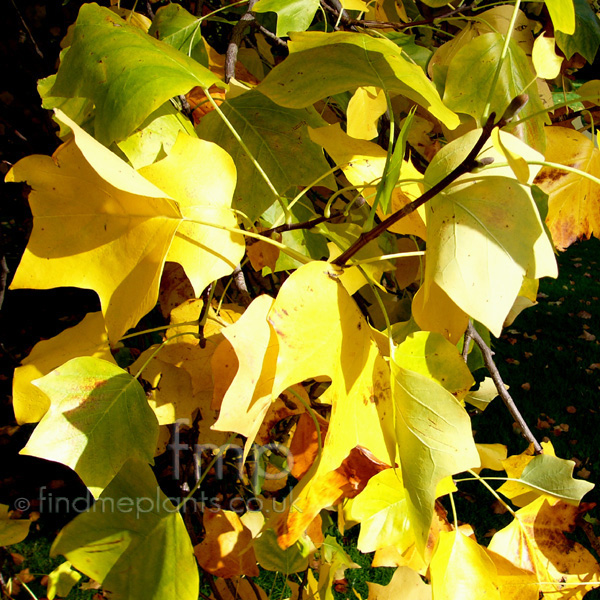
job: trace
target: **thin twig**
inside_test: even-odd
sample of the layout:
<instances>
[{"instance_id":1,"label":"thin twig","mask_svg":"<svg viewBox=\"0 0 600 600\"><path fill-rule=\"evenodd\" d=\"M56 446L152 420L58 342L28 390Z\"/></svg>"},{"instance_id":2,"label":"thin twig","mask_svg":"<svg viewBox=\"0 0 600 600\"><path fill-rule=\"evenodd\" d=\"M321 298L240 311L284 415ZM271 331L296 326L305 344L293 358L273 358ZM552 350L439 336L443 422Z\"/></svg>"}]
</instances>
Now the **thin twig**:
<instances>
[{"instance_id":1,"label":"thin twig","mask_svg":"<svg viewBox=\"0 0 600 600\"><path fill-rule=\"evenodd\" d=\"M478 2L473 2L467 6L458 7L439 15L424 20L405 23L353 19L342 16L341 21L345 26L351 26L378 29L393 29L397 31L426 25L430 25L438 21L463 12L467 12L475 8ZM328 7L331 12L336 12Z\"/></svg>"},{"instance_id":2,"label":"thin twig","mask_svg":"<svg viewBox=\"0 0 600 600\"><path fill-rule=\"evenodd\" d=\"M286 48L288 47L287 41L282 39L272 32L256 21L254 21L253 26L257 28L259 31L279 45Z\"/></svg>"},{"instance_id":3,"label":"thin twig","mask_svg":"<svg viewBox=\"0 0 600 600\"><path fill-rule=\"evenodd\" d=\"M246 577L246 580L251 587L257 599L258 600L262 600L259 589L258 588L256 584L248 577Z\"/></svg>"},{"instance_id":4,"label":"thin twig","mask_svg":"<svg viewBox=\"0 0 600 600\"><path fill-rule=\"evenodd\" d=\"M494 361L492 352L485 342L470 322L467 331L482 352L484 363L489 372L499 394L512 416L519 426L524 436L533 445L536 454L542 454L543 450L520 413L514 401L508 392Z\"/></svg>"},{"instance_id":5,"label":"thin twig","mask_svg":"<svg viewBox=\"0 0 600 600\"><path fill-rule=\"evenodd\" d=\"M243 15L234 27L230 41L226 52L225 67L225 83L228 83L235 75L235 68L240 45L244 35L245 28L255 20L254 14L252 12L253 6L256 4L257 0L249 0L248 8L247 12Z\"/></svg>"},{"instance_id":6,"label":"thin twig","mask_svg":"<svg viewBox=\"0 0 600 600\"><path fill-rule=\"evenodd\" d=\"M213 283L210 283L202 293L200 298L203 302L201 312L199 318L199 345L203 350L206 346L206 339L204 335L204 328L208 314L210 306L210 299Z\"/></svg>"},{"instance_id":7,"label":"thin twig","mask_svg":"<svg viewBox=\"0 0 600 600\"><path fill-rule=\"evenodd\" d=\"M334 211L329 217L321 216L305 222L290 224L284 224L261 232L262 236L271 237L273 234L302 229L312 229L321 223L335 219L343 215L343 211Z\"/></svg>"},{"instance_id":8,"label":"thin twig","mask_svg":"<svg viewBox=\"0 0 600 600\"><path fill-rule=\"evenodd\" d=\"M200 569L205 576L205 580L208 584L216 600L224 600L217 587L214 581L212 574L208 573L204 568L200 567Z\"/></svg>"},{"instance_id":9,"label":"thin twig","mask_svg":"<svg viewBox=\"0 0 600 600\"><path fill-rule=\"evenodd\" d=\"M585 108L581 110L575 111L570 113L566 113L559 115L556 117L551 118L552 123L557 123L574 120L578 117L583 116L587 113L591 113L595 112L600 111L600 106L594 106L596 107Z\"/></svg>"},{"instance_id":10,"label":"thin twig","mask_svg":"<svg viewBox=\"0 0 600 600\"><path fill-rule=\"evenodd\" d=\"M46 60L42 52L36 42L27 24L17 6L14 0L10 0L16 12L32 43L34 47L37 54L44 60Z\"/></svg>"},{"instance_id":11,"label":"thin twig","mask_svg":"<svg viewBox=\"0 0 600 600\"><path fill-rule=\"evenodd\" d=\"M0 260L0 311L3 304L9 271L6 260L6 258L3 254Z\"/></svg>"},{"instance_id":12,"label":"thin twig","mask_svg":"<svg viewBox=\"0 0 600 600\"><path fill-rule=\"evenodd\" d=\"M238 600L239 598L238 590L236 588L233 583L230 579L223 579L224 582L228 589L232 595L234 600Z\"/></svg>"},{"instance_id":13,"label":"thin twig","mask_svg":"<svg viewBox=\"0 0 600 600\"><path fill-rule=\"evenodd\" d=\"M306 585L308 577L308 571L310 567L307 567L305 571L303 573L302 580L300 584L299 591L298 599L296 600L302 600L304 588Z\"/></svg>"},{"instance_id":14,"label":"thin twig","mask_svg":"<svg viewBox=\"0 0 600 600\"><path fill-rule=\"evenodd\" d=\"M465 331L463 343L462 357L465 363L467 363L470 346L472 338L472 337L468 328L467 331Z\"/></svg>"}]
</instances>

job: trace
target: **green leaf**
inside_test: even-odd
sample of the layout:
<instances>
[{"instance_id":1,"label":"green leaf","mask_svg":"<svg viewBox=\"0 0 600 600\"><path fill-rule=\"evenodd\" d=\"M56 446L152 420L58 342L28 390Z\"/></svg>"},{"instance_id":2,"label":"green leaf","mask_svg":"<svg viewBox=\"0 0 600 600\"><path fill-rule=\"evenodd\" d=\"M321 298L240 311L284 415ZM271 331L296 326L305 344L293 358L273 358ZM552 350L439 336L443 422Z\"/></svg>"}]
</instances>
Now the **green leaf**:
<instances>
[{"instance_id":1,"label":"green leaf","mask_svg":"<svg viewBox=\"0 0 600 600\"><path fill-rule=\"evenodd\" d=\"M57 74L55 84L49 92L50 96L68 98L84 97L92 100L96 106L95 137L105 145L126 138L151 113L171 97L186 93L194 86L209 87L214 84L222 84L218 77L194 60L186 56L168 44L155 39L127 23L108 9L92 4L83 4L73 34L73 42L66 52Z\"/></svg>"},{"instance_id":2,"label":"green leaf","mask_svg":"<svg viewBox=\"0 0 600 600\"><path fill-rule=\"evenodd\" d=\"M158 435L158 423L147 401L145 393L139 382L128 373L110 362L92 357L81 357L73 359L33 383L51 399L51 407L37 427L21 453L63 463L76 471L94 496L98 496L128 459L134 457L152 463Z\"/></svg>"},{"instance_id":3,"label":"green leaf","mask_svg":"<svg viewBox=\"0 0 600 600\"><path fill-rule=\"evenodd\" d=\"M284 194L290 187L310 185L320 174L325 173L330 167L324 157L322 149L309 138L306 126L320 127L325 124L314 109L290 109L279 106L258 92L251 91L223 103L221 109L268 176L279 193ZM217 143L231 155L235 162L238 175L238 181L234 196L234 207L243 212L253 221L275 202L275 197L252 162L216 111L212 111L202 119L197 129L199 137ZM335 190L335 180L329 175L320 184Z\"/></svg>"},{"instance_id":4,"label":"green leaf","mask_svg":"<svg viewBox=\"0 0 600 600\"><path fill-rule=\"evenodd\" d=\"M489 33L475 38L460 48L449 63L443 102L454 111L467 114L473 117L479 126L483 126L484 112L504 44L504 36L496 33ZM490 112L495 112L498 118L502 116L512 100L522 92L529 93L529 101L519 114L519 118L526 117L545 108L537 91L529 88L530 84L535 81L536 75L530 64L530 60L514 40L510 41L507 55L503 61L501 71L491 97ZM544 115L540 115L526 121L512 130L513 133L541 152L545 150Z\"/></svg>"},{"instance_id":5,"label":"green leaf","mask_svg":"<svg viewBox=\"0 0 600 600\"><path fill-rule=\"evenodd\" d=\"M427 204L427 227L429 243L427 249L424 288L426 304L431 284L435 282L466 313L489 329L494 335L499 336L505 320L519 292L525 275L535 279L545 276L555 277L558 273L551 243L545 231L528 186L517 182L509 166L497 166L473 175L464 176ZM480 135L480 130L474 130L444 147L433 159L425 174L426 185L431 186L462 162ZM510 134L501 132L503 145L527 160L542 160L541 155ZM502 155L489 143L480 156L491 157L498 163L505 163ZM531 165L529 184L540 168Z\"/></svg>"},{"instance_id":6,"label":"green leaf","mask_svg":"<svg viewBox=\"0 0 600 600\"><path fill-rule=\"evenodd\" d=\"M279 545L277 541L277 535L273 529L267 529L258 537L254 539L253 545L257 560L261 567L270 571L276 571L287 575L305 570L307 568L310 554L310 548L305 540L301 538L291 546L284 550Z\"/></svg>"},{"instance_id":7,"label":"green leaf","mask_svg":"<svg viewBox=\"0 0 600 600\"><path fill-rule=\"evenodd\" d=\"M171 46L197 61L204 66L208 67L208 57L206 49L201 33L202 20L194 16L178 4L172 3L159 9L147 34Z\"/></svg>"},{"instance_id":8,"label":"green leaf","mask_svg":"<svg viewBox=\"0 0 600 600\"><path fill-rule=\"evenodd\" d=\"M356 33L338 32L330 33L306 32L292 35L288 46L290 51L289 57L273 69L257 89L278 104L291 108L300 108L308 106L320 99L363 86L373 86L381 88L390 93L402 94L427 109L451 130L459 125L458 116L443 104L435 87L420 67L399 55L397 46L389 40Z\"/></svg>"},{"instance_id":9,"label":"green leaf","mask_svg":"<svg viewBox=\"0 0 600 600\"><path fill-rule=\"evenodd\" d=\"M31 523L30 519L11 519L9 513L9 506L0 503L0 546L7 546L21 542L27 537Z\"/></svg>"},{"instance_id":10,"label":"green leaf","mask_svg":"<svg viewBox=\"0 0 600 600\"><path fill-rule=\"evenodd\" d=\"M433 53L430 49L415 43L415 36L393 31L391 32L386 32L385 37L396 45L413 61L425 71L428 63Z\"/></svg>"},{"instance_id":11,"label":"green leaf","mask_svg":"<svg viewBox=\"0 0 600 600\"><path fill-rule=\"evenodd\" d=\"M590 6L587 0L574 0L576 27L573 35L568 35L560 31L556 31L555 35L557 44L569 60L576 53L581 54L590 64L593 63L600 44L600 20Z\"/></svg>"},{"instance_id":12,"label":"green leaf","mask_svg":"<svg viewBox=\"0 0 600 600\"><path fill-rule=\"evenodd\" d=\"M192 125L170 102L166 102L147 117L145 121L127 138L117 143L118 147L125 155L133 167L137 170L165 157L169 153L177 138L179 132L183 132L193 137L197 137Z\"/></svg>"},{"instance_id":13,"label":"green leaf","mask_svg":"<svg viewBox=\"0 0 600 600\"><path fill-rule=\"evenodd\" d=\"M398 357L394 356L391 366L393 377L393 392L396 414L395 425L404 485L408 494L408 517L414 530L418 549L423 552L432 520L437 484L446 477L480 465L480 460L473 438L470 418L458 400L435 381L418 373L404 369L397 363Z\"/></svg>"},{"instance_id":14,"label":"green leaf","mask_svg":"<svg viewBox=\"0 0 600 600\"><path fill-rule=\"evenodd\" d=\"M524 468L518 481L508 481L497 490L515 501L517 506L523 506L543 494L551 495L573 505L579 505L584 495L594 488L594 484L584 480L573 478L574 461L564 459L545 453L533 457ZM518 498L526 494L521 500Z\"/></svg>"},{"instance_id":15,"label":"green leaf","mask_svg":"<svg viewBox=\"0 0 600 600\"><path fill-rule=\"evenodd\" d=\"M68 561L64 561L48 575L48 581L47 594L48 600L53 600L57 595L64 598L68 596L70 591L73 587L81 578L81 574L73 569L71 563Z\"/></svg>"},{"instance_id":16,"label":"green leaf","mask_svg":"<svg viewBox=\"0 0 600 600\"><path fill-rule=\"evenodd\" d=\"M310 25L319 6L319 0L260 0L254 6L252 10L259 13L274 12L278 15L277 22L276 35L280 37L287 36L289 32L302 32L307 30Z\"/></svg>"},{"instance_id":17,"label":"green leaf","mask_svg":"<svg viewBox=\"0 0 600 600\"><path fill-rule=\"evenodd\" d=\"M120 471L89 511L81 514L60 531L51 549L51 556L63 555L81 572L102 584L103 588L111 592L113 600L161 600L174 597L180 600L197 600L199 584L198 571L191 542L182 519L169 500L160 490L150 467L143 462L133 459L126 462Z\"/></svg>"}]
</instances>

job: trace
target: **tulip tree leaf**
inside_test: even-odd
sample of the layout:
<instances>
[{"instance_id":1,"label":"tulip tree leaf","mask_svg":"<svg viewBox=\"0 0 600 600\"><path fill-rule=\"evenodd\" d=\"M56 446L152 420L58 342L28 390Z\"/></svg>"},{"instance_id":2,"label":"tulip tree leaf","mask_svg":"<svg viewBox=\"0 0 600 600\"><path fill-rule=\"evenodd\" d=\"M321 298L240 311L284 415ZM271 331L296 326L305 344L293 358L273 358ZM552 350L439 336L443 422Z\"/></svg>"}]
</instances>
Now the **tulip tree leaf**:
<instances>
[{"instance_id":1,"label":"tulip tree leaf","mask_svg":"<svg viewBox=\"0 0 600 600\"><path fill-rule=\"evenodd\" d=\"M525 275L536 279L543 276L557 277L557 268L553 250L528 187L518 182L507 165L479 173L477 177L465 176L427 203L428 246L423 293L426 306L429 301L430 285L437 284L465 312L498 336L518 294ZM463 160L479 136L481 131L475 130L449 144L436 155L426 171L425 180L430 187ZM540 160L541 155L513 136L502 132L503 143L512 150L533 160ZM503 162L502 156L490 142L481 155L493 157L497 163ZM529 184L540 168L531 166Z\"/></svg>"},{"instance_id":2,"label":"tulip tree leaf","mask_svg":"<svg viewBox=\"0 0 600 600\"><path fill-rule=\"evenodd\" d=\"M429 81L420 67L402 56L395 44L388 40L357 33L336 32L332 33L306 32L292 35L289 45L290 54L288 58L272 70L262 83L258 86L258 90L280 105L292 108L306 107L325 97L365 86L374 86L392 93L402 94L427 109L451 130L459 125L458 116L443 104L433 83ZM334 70L325 67L332 62L337 66Z\"/></svg>"},{"instance_id":3,"label":"tulip tree leaf","mask_svg":"<svg viewBox=\"0 0 600 600\"><path fill-rule=\"evenodd\" d=\"M108 487L90 510L79 515L60 532L51 549L51 556L64 555L76 569L102 584L115 600L158 600L166 598L176 598L180 600L196 600L198 596L198 570L191 543L181 516L160 489L150 467L143 462L133 459L126 462Z\"/></svg>"},{"instance_id":4,"label":"tulip tree leaf","mask_svg":"<svg viewBox=\"0 0 600 600\"><path fill-rule=\"evenodd\" d=\"M475 38L460 48L449 63L444 96L444 103L454 111L472 116L479 126L483 126L484 113L504 44L504 36L498 33L489 33ZM512 100L521 93L527 93L529 86L536 76L525 53L515 41L511 40L497 81L490 98L490 112L496 112L497 119L501 117ZM545 148L545 140L543 127L545 118L543 113L510 131L523 139L531 146L543 152ZM536 93L530 93L528 102L519 114L519 118L526 117L545 109L541 99Z\"/></svg>"},{"instance_id":5,"label":"tulip tree leaf","mask_svg":"<svg viewBox=\"0 0 600 600\"><path fill-rule=\"evenodd\" d=\"M166 189L159 189L63 115L61 119L73 129L76 136L58 149L53 157L32 156L19 161L7 176L7 181L27 181L34 189L29 198L35 222L33 232L12 284L12 288L30 288L46 289L61 286L76 286L95 290L99 295L109 337L114 342L155 306L164 260L180 262L198 294L214 279L232 273L244 253L243 237L209 225L235 227L237 222L230 208L235 181L235 167L230 157L216 145L181 134L167 158L144 169L146 176Z\"/></svg>"},{"instance_id":6,"label":"tulip tree leaf","mask_svg":"<svg viewBox=\"0 0 600 600\"><path fill-rule=\"evenodd\" d=\"M92 99L96 106L94 129L96 138L105 145L125 138L152 112L171 97L186 93L195 86L206 87L221 83L217 76L197 62L169 45L153 38L136 27L130 25L106 8L93 4L84 4L80 10L73 34L73 42L65 54L49 96L71 98L80 97Z\"/></svg>"},{"instance_id":7,"label":"tulip tree leaf","mask_svg":"<svg viewBox=\"0 0 600 600\"><path fill-rule=\"evenodd\" d=\"M201 31L202 20L195 17L178 4L173 3L162 7L157 12L148 33L151 36L175 48L204 66L208 68L208 57Z\"/></svg>"},{"instance_id":8,"label":"tulip tree leaf","mask_svg":"<svg viewBox=\"0 0 600 600\"><path fill-rule=\"evenodd\" d=\"M557 44L569 60L576 53L581 54L590 64L593 63L600 44L600 20L586 0L574 0L575 10L575 30L573 34L569 35L561 29L555 32ZM563 2L570 5L570 0Z\"/></svg>"},{"instance_id":9,"label":"tulip tree leaf","mask_svg":"<svg viewBox=\"0 0 600 600\"><path fill-rule=\"evenodd\" d=\"M401 368L395 358L392 362L393 392L396 415L395 425L402 470L402 477L407 493L407 514L415 533L417 547L423 551L432 519L437 484L446 477L480 465L480 459L473 438L470 418L458 400L436 382L421 374Z\"/></svg>"},{"instance_id":10,"label":"tulip tree leaf","mask_svg":"<svg viewBox=\"0 0 600 600\"><path fill-rule=\"evenodd\" d=\"M224 103L221 109L264 170L279 193L283 194L293 186L310 185L320 174L324 174L330 168L320 148L309 137L306 126L321 127L325 123L313 109L301 108L295 109L279 106L258 92L249 92ZM218 114L212 112L203 118L197 130L201 138L217 143L231 155L235 162L238 174L238 183L235 193L235 207L245 213L252 221L257 218L275 202L276 198L248 156ZM335 181L329 175L320 183L335 190ZM300 154L303 160L297 160Z\"/></svg>"},{"instance_id":11,"label":"tulip tree leaf","mask_svg":"<svg viewBox=\"0 0 600 600\"><path fill-rule=\"evenodd\" d=\"M319 6L319 0L260 0L253 6L253 12L263 13L266 12L274 12L278 14L277 23L276 35L280 37L287 36L291 31L301 32L305 31L310 25Z\"/></svg>"},{"instance_id":12,"label":"tulip tree leaf","mask_svg":"<svg viewBox=\"0 0 600 600\"><path fill-rule=\"evenodd\" d=\"M117 366L101 359L90 357L82 357L73 359L47 375L34 382L51 400L51 407L37 427L21 453L59 462L75 470L94 495L98 496L128 459L135 457L152 463L158 435L158 423L148 403L143 389L137 380Z\"/></svg>"}]
</instances>

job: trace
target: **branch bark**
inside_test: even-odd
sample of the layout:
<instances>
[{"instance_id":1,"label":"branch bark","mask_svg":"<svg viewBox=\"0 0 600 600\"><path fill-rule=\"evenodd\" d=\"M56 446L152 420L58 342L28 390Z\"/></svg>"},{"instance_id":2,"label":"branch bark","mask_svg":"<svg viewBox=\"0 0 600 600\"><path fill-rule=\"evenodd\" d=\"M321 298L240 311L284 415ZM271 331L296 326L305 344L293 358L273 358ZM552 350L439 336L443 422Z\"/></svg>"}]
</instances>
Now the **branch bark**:
<instances>
[{"instance_id":1,"label":"branch bark","mask_svg":"<svg viewBox=\"0 0 600 600\"><path fill-rule=\"evenodd\" d=\"M252 12L253 6L256 4L257 0L249 0L248 8L247 12L243 15L235 26L226 52L225 67L225 74L224 78L226 84L235 76L235 68L240 45L243 38L245 28L253 22L255 18Z\"/></svg>"},{"instance_id":2,"label":"branch bark","mask_svg":"<svg viewBox=\"0 0 600 600\"><path fill-rule=\"evenodd\" d=\"M512 398L507 390L493 359L493 354L491 350L471 323L470 322L467 332L481 350L485 365L489 372L499 394L510 413L519 426L524 436L533 445L536 454L542 454L543 450L526 423Z\"/></svg>"}]
</instances>

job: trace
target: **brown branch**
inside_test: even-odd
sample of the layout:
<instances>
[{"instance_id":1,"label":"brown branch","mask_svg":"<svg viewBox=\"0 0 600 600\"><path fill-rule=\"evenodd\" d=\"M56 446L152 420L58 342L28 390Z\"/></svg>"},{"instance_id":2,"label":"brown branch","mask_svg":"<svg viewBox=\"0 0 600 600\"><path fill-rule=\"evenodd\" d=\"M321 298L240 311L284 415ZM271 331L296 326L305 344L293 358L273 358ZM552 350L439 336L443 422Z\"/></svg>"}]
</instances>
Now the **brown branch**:
<instances>
[{"instance_id":1,"label":"brown branch","mask_svg":"<svg viewBox=\"0 0 600 600\"><path fill-rule=\"evenodd\" d=\"M258 600L262 600L260 592L256 584L248 577L246 577L246 580L251 587L257 599Z\"/></svg>"},{"instance_id":2,"label":"brown branch","mask_svg":"<svg viewBox=\"0 0 600 600\"><path fill-rule=\"evenodd\" d=\"M273 234L302 229L310 229L324 222L332 220L343 215L343 212L339 211L334 211L329 217L321 216L311 220L302 223L286 224L281 225L261 232L261 235L267 237L271 237Z\"/></svg>"},{"instance_id":3,"label":"brown branch","mask_svg":"<svg viewBox=\"0 0 600 600\"><path fill-rule=\"evenodd\" d=\"M375 239L398 221L411 213L441 192L461 176L484 164L483 162L477 161L477 156L489 138L492 130L497 125L493 122L496 114L492 113L488 119L478 140L466 158L456 168L418 198L394 213L369 231L361 234L354 244L331 263L343 268L350 258L366 245ZM497 124L502 125L502 120ZM484 163L489 165L489 160Z\"/></svg>"},{"instance_id":4,"label":"brown branch","mask_svg":"<svg viewBox=\"0 0 600 600\"><path fill-rule=\"evenodd\" d=\"M453 16L453 15L472 10L476 6L477 2L473 2L469 5L456 8L434 17L417 21L407 23L387 22L354 19L342 17L340 22L347 26L362 27L366 28L379 29L385 28L400 31L405 29L433 24L435 22ZM328 9L335 13L334 9Z\"/></svg>"},{"instance_id":5,"label":"brown branch","mask_svg":"<svg viewBox=\"0 0 600 600\"><path fill-rule=\"evenodd\" d=\"M259 31L279 45L286 48L288 47L287 41L282 39L272 32L256 21L253 21L253 26L257 28Z\"/></svg>"},{"instance_id":6,"label":"brown branch","mask_svg":"<svg viewBox=\"0 0 600 600\"><path fill-rule=\"evenodd\" d=\"M578 117L583 116L587 113L591 113L600 111L600 106L594 106L596 107L585 108L581 110L575 111L571 113L565 113L551 119L552 123L557 123L574 120Z\"/></svg>"},{"instance_id":7,"label":"brown branch","mask_svg":"<svg viewBox=\"0 0 600 600\"><path fill-rule=\"evenodd\" d=\"M241 295L241 301L243 305L247 308L252 301L252 297L248 290L247 284L245 279L244 272L242 271L240 266L237 266L234 271L232 275L234 285L238 291Z\"/></svg>"},{"instance_id":8,"label":"brown branch","mask_svg":"<svg viewBox=\"0 0 600 600\"><path fill-rule=\"evenodd\" d=\"M257 0L249 0L248 8L247 12L243 15L234 27L230 41L226 52L225 65L225 74L224 78L226 84L235 76L235 66L236 66L239 47L244 36L245 28L255 20L254 14L252 12L253 6L256 4Z\"/></svg>"},{"instance_id":9,"label":"brown branch","mask_svg":"<svg viewBox=\"0 0 600 600\"><path fill-rule=\"evenodd\" d=\"M472 337L468 328L464 335L463 344L462 357L465 363L467 363L471 340L472 340Z\"/></svg>"},{"instance_id":10,"label":"brown branch","mask_svg":"<svg viewBox=\"0 0 600 600\"><path fill-rule=\"evenodd\" d=\"M489 372L499 394L510 413L519 426L524 436L533 445L536 454L542 454L543 450L520 413L514 401L510 395L504 383L493 359L493 354L491 350L471 323L470 322L467 331L482 352L484 363Z\"/></svg>"},{"instance_id":11,"label":"brown branch","mask_svg":"<svg viewBox=\"0 0 600 600\"><path fill-rule=\"evenodd\" d=\"M445 189L461 176L479 167L492 163L494 158L486 157L481 160L476 158L489 138L493 129L497 127L501 128L510 122L527 103L528 97L525 93L514 98L499 121L495 122L495 113L490 114L482 130L480 137L464 160L440 181L415 200L396 212L369 231L362 233L356 241L348 249L331 263L337 266L343 268L350 258L366 245L375 239L395 223L413 212Z\"/></svg>"},{"instance_id":12,"label":"brown branch","mask_svg":"<svg viewBox=\"0 0 600 600\"><path fill-rule=\"evenodd\" d=\"M300 584L299 591L298 600L302 600L304 588L306 585L308 577L308 571L310 567L307 567L305 571L303 573L302 580Z\"/></svg>"},{"instance_id":13,"label":"brown branch","mask_svg":"<svg viewBox=\"0 0 600 600\"><path fill-rule=\"evenodd\" d=\"M208 314L210 306L210 302L209 302L212 289L214 283L210 283L202 293L200 298L203 302L201 312L199 318L199 345L203 350L206 346L206 339L204 335L204 328Z\"/></svg>"},{"instance_id":14,"label":"brown branch","mask_svg":"<svg viewBox=\"0 0 600 600\"><path fill-rule=\"evenodd\" d=\"M0 260L0 310L1 310L3 303L7 284L7 280L9 272L8 266L7 265L6 258L3 254Z\"/></svg>"}]
</instances>

